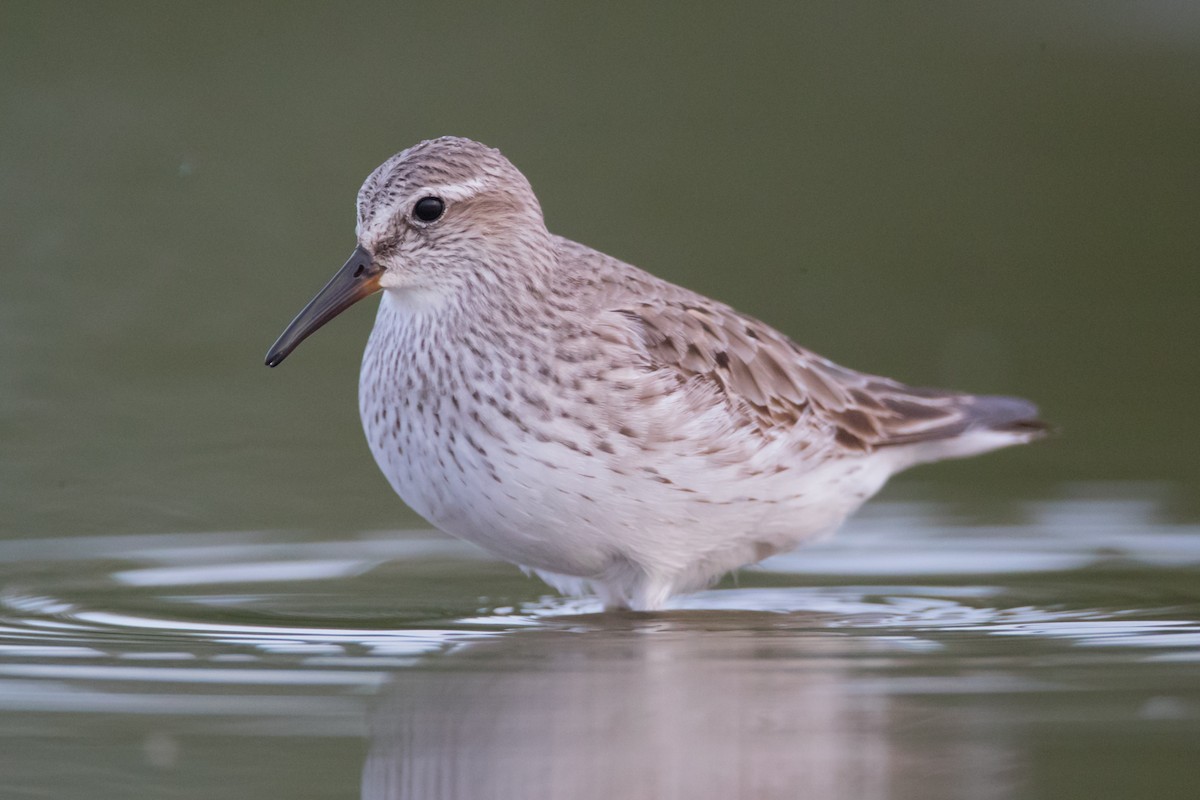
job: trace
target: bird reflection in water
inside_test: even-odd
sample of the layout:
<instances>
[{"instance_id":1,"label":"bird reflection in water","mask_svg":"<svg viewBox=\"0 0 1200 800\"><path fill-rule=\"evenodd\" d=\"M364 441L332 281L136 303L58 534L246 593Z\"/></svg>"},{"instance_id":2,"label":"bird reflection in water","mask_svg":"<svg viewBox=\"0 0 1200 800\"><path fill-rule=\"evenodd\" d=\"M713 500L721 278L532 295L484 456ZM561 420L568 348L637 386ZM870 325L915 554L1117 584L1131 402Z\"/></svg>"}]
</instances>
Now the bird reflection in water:
<instances>
[{"instance_id":1,"label":"bird reflection in water","mask_svg":"<svg viewBox=\"0 0 1200 800\"><path fill-rule=\"evenodd\" d=\"M372 800L512 798L647 798L774 798L1009 797L1012 781L1002 735L962 709L917 707L892 690L905 683L880 682L880 660L899 672L912 649L927 649L929 642L818 631L819 615L678 612L646 618L615 618L523 632L470 646L426 668L397 673L373 717L371 747L363 775L363 797Z\"/></svg>"}]
</instances>

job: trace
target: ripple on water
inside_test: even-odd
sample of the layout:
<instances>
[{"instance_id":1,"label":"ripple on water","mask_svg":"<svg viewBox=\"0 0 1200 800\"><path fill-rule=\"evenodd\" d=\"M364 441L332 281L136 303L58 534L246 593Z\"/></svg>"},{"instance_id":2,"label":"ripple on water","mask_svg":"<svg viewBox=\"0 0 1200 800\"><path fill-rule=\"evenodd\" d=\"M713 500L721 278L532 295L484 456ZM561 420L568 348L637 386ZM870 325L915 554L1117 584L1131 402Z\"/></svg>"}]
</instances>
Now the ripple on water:
<instances>
[{"instance_id":1,"label":"ripple on water","mask_svg":"<svg viewBox=\"0 0 1200 800\"><path fill-rule=\"evenodd\" d=\"M0 595L0 709L137 710L146 693L111 687L156 687L150 707L164 709L162 686L267 688L284 691L372 693L392 674L515 632L540 630L603 631L629 624L642 630L722 630L766 637L837 636L843 653L883 649L906 658L916 653L939 653L941 658L996 653L981 641L1023 637L1059 652L1087 647L1167 661L1200 661L1200 603L1180 585L1192 586L1200 558L1200 529L1157 522L1154 508L1138 500L1071 500L1031 506L1019 524L969 525L928 504L877 504L832 541L772 559L731 586L677 599L670 611L655 615L594 616L596 602L543 596L541 586L469 546L426 531L372 532L334 540L267 532L65 538L0 542L6 589ZM220 714L262 713L265 706L239 694L225 702L177 696L173 708ZM1139 597L1140 605L1112 606L1113 586L1120 598ZM87 686L101 693L84 703Z\"/></svg>"}]
</instances>

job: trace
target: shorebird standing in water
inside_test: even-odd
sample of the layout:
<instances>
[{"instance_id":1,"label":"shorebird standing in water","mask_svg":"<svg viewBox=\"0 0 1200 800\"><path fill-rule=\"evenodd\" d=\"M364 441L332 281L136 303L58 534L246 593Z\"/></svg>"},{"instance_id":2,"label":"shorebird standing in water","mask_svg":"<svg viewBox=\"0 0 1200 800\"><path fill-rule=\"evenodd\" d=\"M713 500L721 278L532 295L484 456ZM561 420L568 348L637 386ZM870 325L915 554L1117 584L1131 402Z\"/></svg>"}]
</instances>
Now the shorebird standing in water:
<instances>
[{"instance_id":1,"label":"shorebird standing in water","mask_svg":"<svg viewBox=\"0 0 1200 800\"><path fill-rule=\"evenodd\" d=\"M671 595L708 586L723 574L833 531L894 473L920 463L967 456L1039 438L1046 429L1026 400L918 388L839 367L752 317L547 230L539 204L526 178L499 152L469 139L446 137L421 143L387 160L367 178L357 197L357 246L347 263L293 321L267 354L267 365L277 366L303 339L353 303L382 290L383 296L362 362L359 409L370 449L390 484L406 503L440 529L533 571L562 592L598 594L608 608L659 609Z\"/></svg>"}]
</instances>

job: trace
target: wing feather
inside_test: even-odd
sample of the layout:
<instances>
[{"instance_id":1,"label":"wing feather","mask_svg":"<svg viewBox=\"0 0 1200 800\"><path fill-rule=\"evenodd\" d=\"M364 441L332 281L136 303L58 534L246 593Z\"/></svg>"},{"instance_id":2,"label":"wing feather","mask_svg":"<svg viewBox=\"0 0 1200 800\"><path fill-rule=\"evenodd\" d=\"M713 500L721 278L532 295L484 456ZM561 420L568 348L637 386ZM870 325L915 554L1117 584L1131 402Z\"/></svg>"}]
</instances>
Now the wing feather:
<instances>
[{"instance_id":1,"label":"wing feather","mask_svg":"<svg viewBox=\"0 0 1200 800\"><path fill-rule=\"evenodd\" d=\"M768 437L787 436L801 438L806 447L815 439L845 451L862 452L880 448L954 437L972 429L1019 430L1034 436L1044 430L1031 403L1014 398L980 397L961 393L911 387L892 380L847 370L805 349L763 323L723 305L692 299L632 303L615 311L625 320L650 369L671 371L684 380L700 379L716 387L742 422Z\"/></svg>"}]
</instances>

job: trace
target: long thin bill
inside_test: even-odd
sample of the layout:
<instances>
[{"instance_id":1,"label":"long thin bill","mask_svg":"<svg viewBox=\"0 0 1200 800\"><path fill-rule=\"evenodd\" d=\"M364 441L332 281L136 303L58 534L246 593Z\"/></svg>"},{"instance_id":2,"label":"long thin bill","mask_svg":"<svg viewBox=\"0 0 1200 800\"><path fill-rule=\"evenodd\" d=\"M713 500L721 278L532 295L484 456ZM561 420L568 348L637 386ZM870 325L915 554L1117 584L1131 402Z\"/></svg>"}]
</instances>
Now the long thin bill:
<instances>
[{"instance_id":1,"label":"long thin bill","mask_svg":"<svg viewBox=\"0 0 1200 800\"><path fill-rule=\"evenodd\" d=\"M374 264L371 254L359 245L347 261L326 285L300 312L287 327L266 354L265 362L268 367L276 367L307 337L353 304L380 290L379 278L384 269Z\"/></svg>"}]
</instances>

